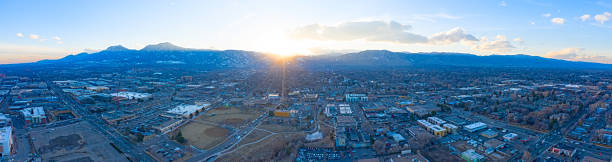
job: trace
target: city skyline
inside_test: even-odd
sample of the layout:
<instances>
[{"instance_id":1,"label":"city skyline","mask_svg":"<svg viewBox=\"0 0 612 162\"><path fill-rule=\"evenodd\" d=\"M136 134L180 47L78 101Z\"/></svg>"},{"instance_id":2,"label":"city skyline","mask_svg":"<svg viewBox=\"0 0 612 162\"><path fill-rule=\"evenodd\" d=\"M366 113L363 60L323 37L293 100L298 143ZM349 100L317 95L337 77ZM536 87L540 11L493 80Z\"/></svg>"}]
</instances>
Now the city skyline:
<instances>
[{"instance_id":1,"label":"city skyline","mask_svg":"<svg viewBox=\"0 0 612 162\"><path fill-rule=\"evenodd\" d=\"M332 2L280 1L153 1L123 1L87 2L61 1L0 2L0 22L7 25L0 26L0 63L17 63L59 58L72 54L98 51L112 45L121 45L133 49L139 49L149 44L170 42L183 47L202 49L236 49L288 55L300 54L307 55L341 52L350 52L373 49L414 52L458 52L482 55L499 54L525 54L566 60L611 63L612 50L607 47L606 40L612 33L611 17L612 3L605 1L575 1L569 2L524 0L526 1L470 1L466 3L450 1L420 2L388 1L384 3L337 1Z\"/></svg>"}]
</instances>

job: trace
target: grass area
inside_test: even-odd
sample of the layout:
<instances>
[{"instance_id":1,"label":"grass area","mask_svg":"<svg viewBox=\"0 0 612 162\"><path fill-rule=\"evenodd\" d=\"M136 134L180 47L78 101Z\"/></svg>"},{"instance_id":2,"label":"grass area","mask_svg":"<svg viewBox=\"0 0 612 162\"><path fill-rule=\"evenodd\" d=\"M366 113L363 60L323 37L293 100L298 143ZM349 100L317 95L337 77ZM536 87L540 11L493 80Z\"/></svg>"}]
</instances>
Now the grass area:
<instances>
[{"instance_id":1,"label":"grass area","mask_svg":"<svg viewBox=\"0 0 612 162\"><path fill-rule=\"evenodd\" d=\"M258 128L263 129L270 131L279 133L282 132L292 132L299 131L299 129L297 127L289 125L286 123L284 124L262 124L258 126Z\"/></svg>"},{"instance_id":2,"label":"grass area","mask_svg":"<svg viewBox=\"0 0 612 162\"><path fill-rule=\"evenodd\" d=\"M227 124L235 127L240 126L257 118L262 112L232 107L226 108L221 107L210 110L205 114L201 115L196 119L199 120L208 121L217 123L222 124Z\"/></svg>"},{"instance_id":3,"label":"grass area","mask_svg":"<svg viewBox=\"0 0 612 162\"><path fill-rule=\"evenodd\" d=\"M240 148L240 152L235 152L219 157L218 161L291 161L295 160L295 154L297 149L303 145L300 141L304 138L304 134L276 134L264 140L257 144L250 145Z\"/></svg>"},{"instance_id":4,"label":"grass area","mask_svg":"<svg viewBox=\"0 0 612 162\"><path fill-rule=\"evenodd\" d=\"M253 130L250 134L242 139L239 144L242 145L257 141L258 140L265 137L266 136L272 134L267 132L259 130Z\"/></svg>"},{"instance_id":5,"label":"grass area","mask_svg":"<svg viewBox=\"0 0 612 162\"><path fill-rule=\"evenodd\" d=\"M230 132L230 130L212 125L195 122L191 122L185 126L180 130L184 138L187 139L187 143L201 149L208 149L222 142L227 136Z\"/></svg>"}]
</instances>

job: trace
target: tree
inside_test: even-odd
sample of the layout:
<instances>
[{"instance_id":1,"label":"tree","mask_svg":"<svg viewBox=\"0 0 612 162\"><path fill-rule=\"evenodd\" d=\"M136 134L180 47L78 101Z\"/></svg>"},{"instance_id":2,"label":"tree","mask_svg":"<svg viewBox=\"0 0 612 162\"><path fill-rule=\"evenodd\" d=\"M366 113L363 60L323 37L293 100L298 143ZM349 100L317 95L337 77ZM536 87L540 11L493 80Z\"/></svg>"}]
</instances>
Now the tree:
<instances>
[{"instance_id":1,"label":"tree","mask_svg":"<svg viewBox=\"0 0 612 162\"><path fill-rule=\"evenodd\" d=\"M182 144L183 144L187 141L186 140L182 135L182 132L179 131L177 135L176 137L175 135L175 139L178 140L176 141Z\"/></svg>"}]
</instances>

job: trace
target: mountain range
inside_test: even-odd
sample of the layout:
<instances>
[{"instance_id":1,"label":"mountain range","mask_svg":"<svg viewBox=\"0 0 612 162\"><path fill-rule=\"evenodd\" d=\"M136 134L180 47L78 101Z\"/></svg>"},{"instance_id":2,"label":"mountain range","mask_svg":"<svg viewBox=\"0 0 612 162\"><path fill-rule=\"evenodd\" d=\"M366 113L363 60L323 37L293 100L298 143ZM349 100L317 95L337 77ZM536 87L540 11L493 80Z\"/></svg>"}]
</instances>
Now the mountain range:
<instances>
[{"instance_id":1,"label":"mountain range","mask_svg":"<svg viewBox=\"0 0 612 162\"><path fill-rule=\"evenodd\" d=\"M395 52L384 50L368 50L364 51L342 54L307 56L296 56L293 65L316 69L321 68L399 68L422 67L484 67L507 68L549 68L594 69L612 69L612 64L568 61L521 54L515 55L492 55L484 56L462 53L445 53L437 52L423 53ZM139 50L129 49L119 45L111 46L104 50L93 53L82 53L68 56L55 60L44 60L32 63L11 65L15 66L26 65L35 66L60 66L64 67L77 66L102 67L143 66L168 66L202 68L250 68L265 67L273 63L275 59L272 55L257 52L238 50L212 50L184 48L166 42L147 46Z\"/></svg>"}]
</instances>

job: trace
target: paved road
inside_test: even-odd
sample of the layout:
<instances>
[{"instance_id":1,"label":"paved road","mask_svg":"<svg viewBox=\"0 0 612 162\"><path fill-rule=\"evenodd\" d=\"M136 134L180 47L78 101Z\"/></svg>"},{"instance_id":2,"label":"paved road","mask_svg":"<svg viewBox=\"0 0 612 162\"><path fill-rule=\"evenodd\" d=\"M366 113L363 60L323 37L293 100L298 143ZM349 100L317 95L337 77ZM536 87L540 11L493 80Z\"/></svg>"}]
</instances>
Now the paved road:
<instances>
[{"instance_id":1,"label":"paved road","mask_svg":"<svg viewBox=\"0 0 612 162\"><path fill-rule=\"evenodd\" d=\"M245 137L249 134L265 119L266 115L267 114L262 114L261 116L251 122L243 129L239 130L232 134L222 143L211 149L205 151L205 152L198 154L187 160L187 162L199 162L204 161L210 159L214 159L214 157L218 157L221 153L230 149L242 140L244 138L237 138L237 136L244 137Z\"/></svg>"},{"instance_id":2,"label":"paved road","mask_svg":"<svg viewBox=\"0 0 612 162\"><path fill-rule=\"evenodd\" d=\"M151 162L156 161L147 154L145 152L144 148L133 144L126 139L115 129L110 127L105 123L101 122L104 121L99 117L91 114L87 111L85 107L78 103L71 97L64 93L61 89L51 82L47 82L51 90L55 92L62 102L71 108L77 115L81 116L84 120L93 125L96 130L106 137L122 151L129 159L133 159L137 161L147 162Z\"/></svg>"}]
</instances>

